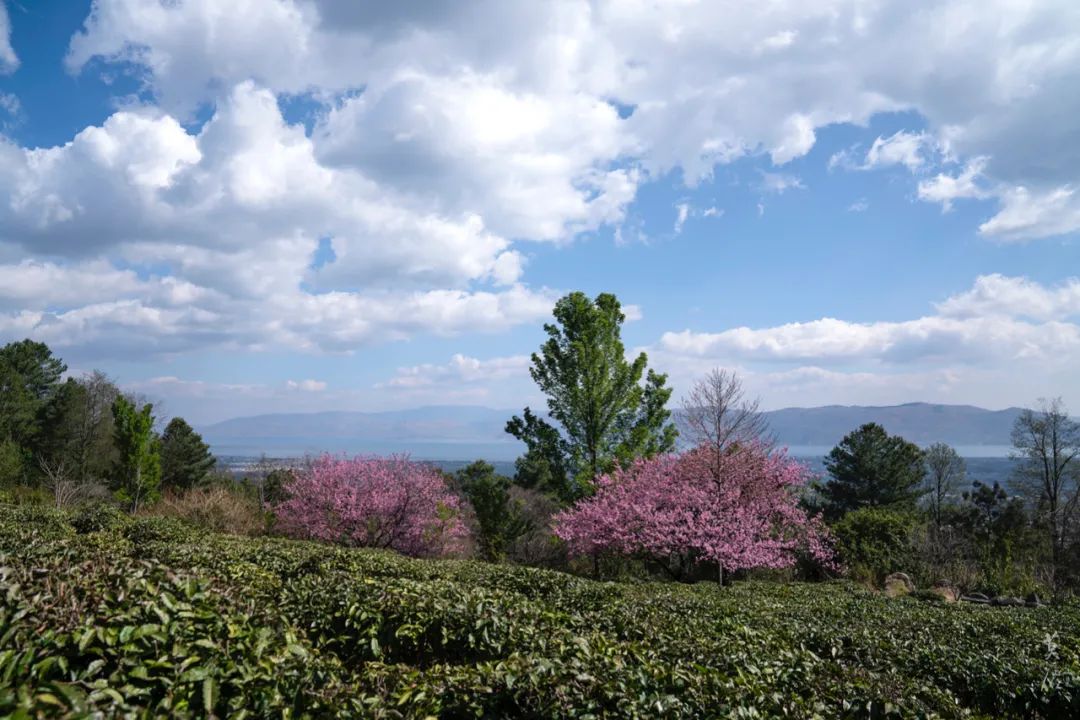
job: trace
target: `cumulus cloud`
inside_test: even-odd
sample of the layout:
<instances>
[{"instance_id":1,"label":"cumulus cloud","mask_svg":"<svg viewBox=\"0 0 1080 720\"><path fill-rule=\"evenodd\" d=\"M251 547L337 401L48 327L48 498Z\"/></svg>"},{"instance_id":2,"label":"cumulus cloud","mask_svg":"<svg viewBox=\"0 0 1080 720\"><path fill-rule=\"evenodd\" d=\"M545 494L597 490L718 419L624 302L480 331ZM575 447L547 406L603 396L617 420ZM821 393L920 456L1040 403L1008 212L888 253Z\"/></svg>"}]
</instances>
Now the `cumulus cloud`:
<instances>
[{"instance_id":1,"label":"cumulus cloud","mask_svg":"<svg viewBox=\"0 0 1080 720\"><path fill-rule=\"evenodd\" d=\"M936 306L939 313L944 316L963 318L987 316L1024 317L1042 321L1063 320L1080 317L1080 278L1071 278L1054 287L1048 287L1024 277L1013 277L994 274L979 277L970 290L954 295Z\"/></svg>"},{"instance_id":2,"label":"cumulus cloud","mask_svg":"<svg viewBox=\"0 0 1080 720\"><path fill-rule=\"evenodd\" d=\"M19 60L11 44L11 28L9 16L4 2L0 0L0 74L4 74L13 72L19 67Z\"/></svg>"},{"instance_id":3,"label":"cumulus cloud","mask_svg":"<svg viewBox=\"0 0 1080 720\"><path fill-rule=\"evenodd\" d=\"M865 123L878 112L915 111L926 121L926 129L877 139L864 161L872 165L895 164L927 172L929 147L942 147L963 163L985 157L983 171L1004 211L982 228L986 235L1048 236L1077 229L1074 204L1065 212L1051 193L1080 183L1076 85L1080 78L1080 8L1063 0L1030 5L999 0L979 7L963 0L942 1L915 14L900 0L870 4L830 2L729 6L709 3L483 2L440 6L426 3L358 9L340 0L149 3L144 0L98 0L83 30L72 39L67 66L77 72L94 59L131 62L146 69L146 82L166 109L183 115L251 77L277 93L306 95L329 108L320 124L318 147L326 160L362 168L385 185L424 193L442 211L474 211L496 235L551 237L617 220L642 177L628 172L628 164L640 166L648 177L677 167L690 185L711 174L717 164L761 153L780 166L811 151L820 128L834 123ZM926 199L973 197L930 184Z\"/></svg>"},{"instance_id":4,"label":"cumulus cloud","mask_svg":"<svg viewBox=\"0 0 1080 720\"><path fill-rule=\"evenodd\" d=\"M178 352L224 341L230 347L284 346L339 351L422 332L451 333L469 330L499 330L549 313L554 291L530 289L519 282L525 258L473 214L443 215L405 197L390 194L360 171L323 165L302 126L285 123L272 92L243 82L219 105L215 114L196 134L186 131L175 118L150 108L120 111L61 146L28 150L0 140L0 187L11 200L0 209L0 243L64 260L27 259L0 267L0 306L21 311L0 317L0 335L30 334L65 347L119 342L151 352ZM312 259L320 239L329 237L335 259L313 270ZM138 334L123 343L123 333Z\"/></svg>"},{"instance_id":5,"label":"cumulus cloud","mask_svg":"<svg viewBox=\"0 0 1080 720\"><path fill-rule=\"evenodd\" d=\"M909 320L861 323L832 318L757 328L740 327L712 332L689 330L665 333L648 351L651 359L670 369L678 386L683 387L713 366L735 367L754 379L759 391L773 399L784 397L784 388L807 383L799 392L820 402L839 402L841 397L864 403L873 397L888 397L891 403L914 398L974 402L981 396L1007 397L1019 404L1039 395L1060 393L1080 358L1080 283L1076 278L1048 287L1022 277L989 275L978 278L972 287L935 305L935 313Z\"/></svg>"},{"instance_id":6,"label":"cumulus cloud","mask_svg":"<svg viewBox=\"0 0 1080 720\"><path fill-rule=\"evenodd\" d=\"M904 131L900 131L887 138L877 137L866 155L864 169L894 165L902 165L913 171L922 168L926 162L924 154L928 146L933 144L933 140L925 133L912 133Z\"/></svg>"}]
</instances>

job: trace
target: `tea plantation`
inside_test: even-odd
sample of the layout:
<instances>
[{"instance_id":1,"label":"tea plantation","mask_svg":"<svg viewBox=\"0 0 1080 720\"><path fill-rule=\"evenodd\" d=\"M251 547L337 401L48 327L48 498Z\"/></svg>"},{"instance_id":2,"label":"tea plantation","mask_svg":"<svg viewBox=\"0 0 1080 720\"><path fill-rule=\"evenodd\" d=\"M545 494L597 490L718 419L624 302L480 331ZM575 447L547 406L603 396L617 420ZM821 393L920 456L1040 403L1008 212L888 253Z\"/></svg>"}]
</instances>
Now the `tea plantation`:
<instances>
[{"instance_id":1,"label":"tea plantation","mask_svg":"<svg viewBox=\"0 0 1080 720\"><path fill-rule=\"evenodd\" d=\"M71 516L48 510L10 507L0 511L0 716L21 718L66 716L474 718L950 717L1080 718L1080 607L1004 608L890 600L850 584L629 584L601 583L547 571L470 562L409 560L396 555L276 539L250 539L209 533L161 519L131 520L99 510Z\"/></svg>"}]
</instances>

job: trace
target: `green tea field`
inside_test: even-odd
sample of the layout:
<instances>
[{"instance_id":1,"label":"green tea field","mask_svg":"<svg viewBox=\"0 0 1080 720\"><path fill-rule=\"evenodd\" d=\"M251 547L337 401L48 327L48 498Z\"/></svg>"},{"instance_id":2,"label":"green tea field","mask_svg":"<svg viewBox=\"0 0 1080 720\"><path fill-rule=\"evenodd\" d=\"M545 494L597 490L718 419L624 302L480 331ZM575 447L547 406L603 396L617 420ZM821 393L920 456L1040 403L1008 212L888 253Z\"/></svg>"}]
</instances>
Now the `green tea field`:
<instances>
[{"instance_id":1,"label":"green tea field","mask_svg":"<svg viewBox=\"0 0 1080 720\"><path fill-rule=\"evenodd\" d=\"M1080 607L1006 608L887 598L847 583L801 584L736 583L732 586L597 582L555 572L477 562L411 560L391 554L277 539L254 539L212 534L163 519L131 519L100 511L69 515L50 510L9 507L0 512L0 717L45 717L698 718L833 717L1064 718L1080 716Z\"/></svg>"}]
</instances>

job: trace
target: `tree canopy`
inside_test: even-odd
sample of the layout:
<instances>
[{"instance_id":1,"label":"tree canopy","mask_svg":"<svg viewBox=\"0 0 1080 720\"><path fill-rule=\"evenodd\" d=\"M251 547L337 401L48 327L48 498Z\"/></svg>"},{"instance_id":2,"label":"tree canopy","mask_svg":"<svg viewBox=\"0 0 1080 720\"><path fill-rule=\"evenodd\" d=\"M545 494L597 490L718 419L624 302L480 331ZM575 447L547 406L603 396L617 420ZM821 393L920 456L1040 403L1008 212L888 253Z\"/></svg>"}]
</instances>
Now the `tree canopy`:
<instances>
[{"instance_id":1,"label":"tree canopy","mask_svg":"<svg viewBox=\"0 0 1080 720\"><path fill-rule=\"evenodd\" d=\"M881 425L869 422L847 435L826 457L824 463L830 479L817 487L824 501L825 517L832 522L850 511L866 507L889 507L897 509L913 508L926 472L922 449L898 436L889 435Z\"/></svg>"},{"instance_id":2,"label":"tree canopy","mask_svg":"<svg viewBox=\"0 0 1080 720\"><path fill-rule=\"evenodd\" d=\"M163 488L185 490L201 485L205 480L216 461L209 448L200 435L182 418L176 417L169 422L161 437L161 461L162 475L161 484Z\"/></svg>"},{"instance_id":3,"label":"tree canopy","mask_svg":"<svg viewBox=\"0 0 1080 720\"><path fill-rule=\"evenodd\" d=\"M532 357L531 376L547 397L548 413L554 425L526 408L522 417L515 416L507 423L506 431L525 443L528 449L518 463L517 481L526 486L543 488L568 501L592 493L594 480L620 462L628 462L638 457L649 457L673 449L676 431L665 406L672 392L666 386L666 376L649 371L646 377L647 355L641 352L630 362L621 339L621 326L626 318L615 295L604 293L592 299L576 291L560 299L553 310L555 322L543 326L548 338Z\"/></svg>"}]
</instances>

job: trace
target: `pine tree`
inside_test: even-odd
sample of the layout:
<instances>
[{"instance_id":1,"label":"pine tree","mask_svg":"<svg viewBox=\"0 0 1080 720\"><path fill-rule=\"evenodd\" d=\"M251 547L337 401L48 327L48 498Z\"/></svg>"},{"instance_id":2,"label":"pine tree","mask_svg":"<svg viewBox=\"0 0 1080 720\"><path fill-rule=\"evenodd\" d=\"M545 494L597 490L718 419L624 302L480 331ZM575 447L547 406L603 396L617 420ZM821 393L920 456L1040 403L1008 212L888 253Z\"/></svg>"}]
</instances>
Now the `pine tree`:
<instances>
[{"instance_id":1,"label":"pine tree","mask_svg":"<svg viewBox=\"0 0 1080 720\"><path fill-rule=\"evenodd\" d=\"M818 487L824 501L825 517L831 521L837 520L849 511L865 507L891 507L897 509L913 508L926 472L922 449L898 436L890 436L880 424L868 423L847 435L825 458L825 467L832 479Z\"/></svg>"},{"instance_id":2,"label":"pine tree","mask_svg":"<svg viewBox=\"0 0 1080 720\"><path fill-rule=\"evenodd\" d=\"M161 486L166 489L184 490L199 486L205 481L216 461L209 448L200 435L183 418L175 417L168 423L161 439L161 465L162 471Z\"/></svg>"}]
</instances>

